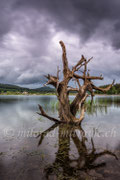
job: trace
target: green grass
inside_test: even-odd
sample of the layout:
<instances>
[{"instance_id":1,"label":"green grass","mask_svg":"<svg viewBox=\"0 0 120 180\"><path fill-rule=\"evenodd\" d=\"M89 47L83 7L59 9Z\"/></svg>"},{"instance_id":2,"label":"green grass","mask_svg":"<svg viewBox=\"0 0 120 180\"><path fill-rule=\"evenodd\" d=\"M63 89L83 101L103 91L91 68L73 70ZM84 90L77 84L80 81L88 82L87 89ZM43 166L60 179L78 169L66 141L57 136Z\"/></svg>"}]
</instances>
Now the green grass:
<instances>
[{"instance_id":1,"label":"green grass","mask_svg":"<svg viewBox=\"0 0 120 180\"><path fill-rule=\"evenodd\" d=\"M12 92L8 91L10 92L1 92L0 95L25 95L23 93L19 92ZM29 93L26 95L56 95L56 93L45 93L42 92L38 93Z\"/></svg>"}]
</instances>

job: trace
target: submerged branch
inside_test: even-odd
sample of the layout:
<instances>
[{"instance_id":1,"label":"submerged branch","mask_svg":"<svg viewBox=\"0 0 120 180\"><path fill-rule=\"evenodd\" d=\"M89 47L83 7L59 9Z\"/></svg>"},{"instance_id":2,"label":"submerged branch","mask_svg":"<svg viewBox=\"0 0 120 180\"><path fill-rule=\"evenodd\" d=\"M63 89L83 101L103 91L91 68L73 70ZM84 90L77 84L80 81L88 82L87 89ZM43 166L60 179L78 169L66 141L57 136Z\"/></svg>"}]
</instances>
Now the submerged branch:
<instances>
[{"instance_id":1,"label":"submerged branch","mask_svg":"<svg viewBox=\"0 0 120 180\"><path fill-rule=\"evenodd\" d=\"M46 113L43 109L41 105L37 105L39 106L40 114L38 111L37 114L38 114L49 119L50 120L56 123L61 123L59 120L48 115Z\"/></svg>"}]
</instances>

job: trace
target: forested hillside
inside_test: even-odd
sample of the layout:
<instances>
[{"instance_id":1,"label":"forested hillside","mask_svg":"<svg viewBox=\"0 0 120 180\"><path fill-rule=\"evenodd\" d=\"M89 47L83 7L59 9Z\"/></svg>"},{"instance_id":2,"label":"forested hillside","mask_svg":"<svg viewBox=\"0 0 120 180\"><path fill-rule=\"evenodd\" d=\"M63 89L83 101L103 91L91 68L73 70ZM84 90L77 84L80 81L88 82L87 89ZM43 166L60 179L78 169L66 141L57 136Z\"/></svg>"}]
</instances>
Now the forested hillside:
<instances>
[{"instance_id":1,"label":"forested hillside","mask_svg":"<svg viewBox=\"0 0 120 180\"><path fill-rule=\"evenodd\" d=\"M8 84L0 84L0 93L7 93L11 92L16 93L21 93L25 92L32 93L54 93L55 91L55 89L53 88L48 87L44 87L33 89L22 87L14 85Z\"/></svg>"}]
</instances>

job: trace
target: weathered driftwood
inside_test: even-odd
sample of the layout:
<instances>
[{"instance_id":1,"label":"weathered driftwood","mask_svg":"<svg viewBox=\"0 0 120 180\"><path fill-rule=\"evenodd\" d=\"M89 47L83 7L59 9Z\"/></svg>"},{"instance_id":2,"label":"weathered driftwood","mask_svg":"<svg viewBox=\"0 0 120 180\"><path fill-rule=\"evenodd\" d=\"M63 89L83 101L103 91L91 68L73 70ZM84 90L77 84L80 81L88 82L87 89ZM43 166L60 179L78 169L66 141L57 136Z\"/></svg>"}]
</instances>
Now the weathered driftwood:
<instances>
[{"instance_id":1,"label":"weathered driftwood","mask_svg":"<svg viewBox=\"0 0 120 180\"><path fill-rule=\"evenodd\" d=\"M77 64L70 69L68 63L66 52L66 49L64 44L61 40L60 43L60 44L62 48L62 52L63 72L63 78L60 82L59 73L59 67L57 71L57 76L53 76L49 74L46 76L45 76L48 80L46 84L44 85L50 85L54 86L55 89L56 87L57 96L59 103L59 111L58 109L59 116L59 120L52 117L51 117L44 112L43 108L39 105L40 112L39 114L55 122L56 123L77 123L79 124L84 119L85 109L84 104L86 99L88 95L87 92L89 92L91 96L91 102L92 102L94 94L94 90L98 90L103 92L107 92L112 86L114 83L114 82L106 88L101 88L97 87L93 84L92 80L103 80L103 77L101 76L91 76L88 69L87 68L88 63L93 59L91 58L87 60L83 55L82 55L81 59L77 62ZM70 105L69 96L69 92L71 92L72 91L76 91L77 93L71 104ZM71 80L75 80L77 84L77 87L69 87L68 84L70 81ZM77 119L76 114L79 109L81 111L79 119L78 117ZM82 86L80 80L82 80L83 81ZM79 71L80 72L79 74L75 73ZM81 70L82 67L82 72Z\"/></svg>"}]
</instances>

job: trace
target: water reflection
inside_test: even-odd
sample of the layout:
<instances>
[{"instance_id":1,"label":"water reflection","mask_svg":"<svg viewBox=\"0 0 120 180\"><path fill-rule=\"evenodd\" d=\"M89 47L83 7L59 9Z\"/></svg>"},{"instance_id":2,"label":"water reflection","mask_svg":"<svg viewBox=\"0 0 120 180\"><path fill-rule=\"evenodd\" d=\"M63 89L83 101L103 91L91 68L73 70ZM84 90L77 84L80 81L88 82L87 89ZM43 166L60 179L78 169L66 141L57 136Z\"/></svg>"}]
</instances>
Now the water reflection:
<instances>
[{"instance_id":1,"label":"water reflection","mask_svg":"<svg viewBox=\"0 0 120 180\"><path fill-rule=\"evenodd\" d=\"M96 162L99 158L103 157L106 155L113 156L117 161L118 159L115 153L114 153L109 150L105 149L99 152L97 152L93 139L92 137L90 143L92 148L88 147L87 147L86 143L88 140L82 127L78 126L73 126L64 124L58 125L55 124L40 135L38 137L40 138L39 141L38 145L40 146L45 137L48 133L52 131L58 126L59 126L58 135L58 149L56 153L55 161L52 164L48 165L45 169L46 177L48 180L50 176L53 175L59 179L74 179L87 178L88 176L92 177L89 173L90 170L97 169L101 167L105 167L106 166L106 162ZM70 151L72 151L71 146L71 139L74 144L77 150L77 157L76 158L76 154L70 154ZM94 174L91 175L94 176Z\"/></svg>"},{"instance_id":2,"label":"water reflection","mask_svg":"<svg viewBox=\"0 0 120 180\"><path fill-rule=\"evenodd\" d=\"M120 133L119 131L120 127L119 123L120 111L120 97L114 96L98 96L95 98L95 102L92 107L87 106L85 118L82 124L83 129L79 127L74 127L62 125L59 126L53 125L53 123L45 118L41 118L36 113L38 110L38 104L42 105L47 113L53 116L57 117L57 102L55 96L0 96L0 179L4 180L13 179L21 180L22 179L27 180L40 179L44 180L50 176L52 180L55 179L52 175L57 177L57 179L86 179L94 179L89 176L97 176L97 179L119 179L120 175L119 169L120 167L119 161L116 160L116 155L120 158ZM23 137L21 132L29 132L42 132L46 130L39 138L24 136ZM49 132L55 132L55 136L48 136ZM88 131L92 132L89 136L85 135ZM7 130L8 129L8 135L3 133ZM68 132L65 138L64 132ZM95 131L96 137L92 137ZM103 136L107 133L110 136ZM14 132L11 135L10 132ZM115 151L115 154L111 153ZM16 177L19 175L20 173L20 177ZM89 105L89 98L88 103Z\"/></svg>"},{"instance_id":3,"label":"water reflection","mask_svg":"<svg viewBox=\"0 0 120 180\"><path fill-rule=\"evenodd\" d=\"M111 107L109 106L118 107L119 109L120 105L120 96L116 95L112 95L114 96L98 96L95 98L95 102L99 104L100 105L107 106Z\"/></svg>"},{"instance_id":4,"label":"water reflection","mask_svg":"<svg viewBox=\"0 0 120 180\"><path fill-rule=\"evenodd\" d=\"M89 115L97 115L99 113L103 114L107 114L108 112L108 107L107 106L102 104L102 105L98 103L99 104L95 104L93 103L92 107L90 104L86 104L86 113Z\"/></svg>"}]
</instances>

